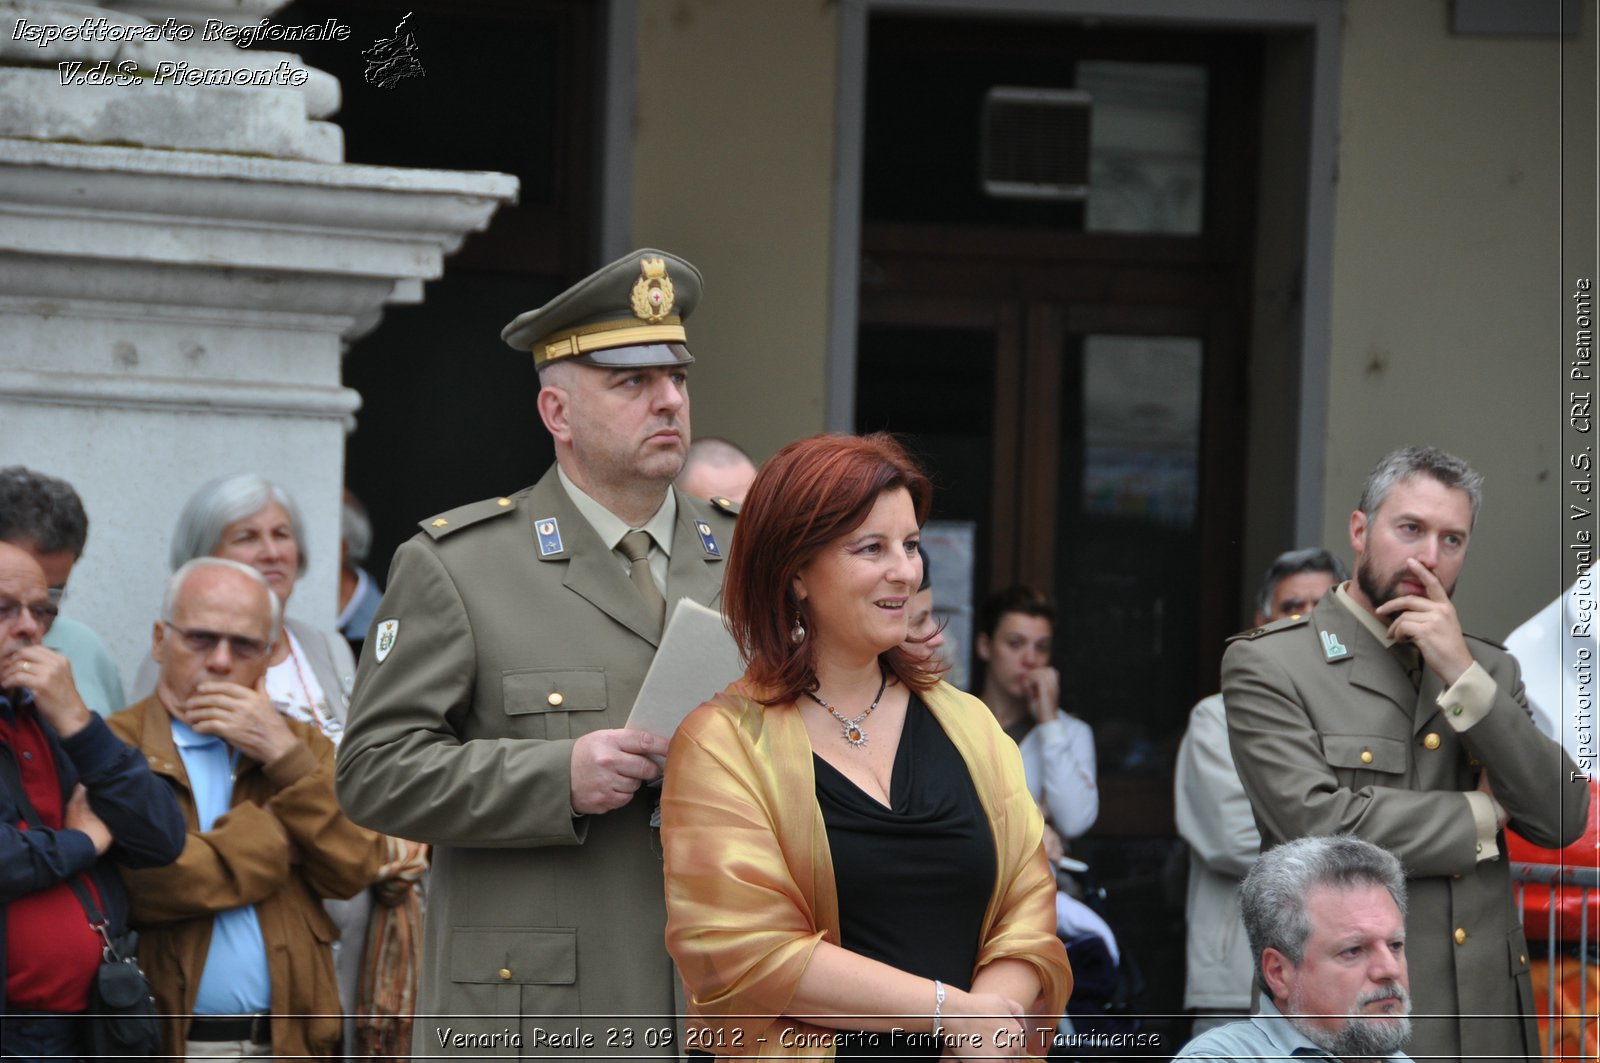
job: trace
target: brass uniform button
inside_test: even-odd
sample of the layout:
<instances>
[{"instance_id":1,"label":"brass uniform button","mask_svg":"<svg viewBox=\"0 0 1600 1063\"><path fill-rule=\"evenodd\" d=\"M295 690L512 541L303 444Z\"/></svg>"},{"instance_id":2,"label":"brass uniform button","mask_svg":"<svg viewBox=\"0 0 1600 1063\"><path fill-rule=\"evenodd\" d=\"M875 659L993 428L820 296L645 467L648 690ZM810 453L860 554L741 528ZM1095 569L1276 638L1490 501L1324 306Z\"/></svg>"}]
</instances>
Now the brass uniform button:
<instances>
[{"instance_id":1,"label":"brass uniform button","mask_svg":"<svg viewBox=\"0 0 1600 1063\"><path fill-rule=\"evenodd\" d=\"M508 968L501 968L498 973L500 980L505 981L509 981L512 977L513 972Z\"/></svg>"},{"instance_id":2,"label":"brass uniform button","mask_svg":"<svg viewBox=\"0 0 1600 1063\"><path fill-rule=\"evenodd\" d=\"M443 518L439 518L432 521L432 526L436 528L441 528L448 525L448 521Z\"/></svg>"},{"instance_id":3,"label":"brass uniform button","mask_svg":"<svg viewBox=\"0 0 1600 1063\"><path fill-rule=\"evenodd\" d=\"M507 507L512 504L510 499L506 497L497 498L497 505L501 507Z\"/></svg>"},{"instance_id":4,"label":"brass uniform button","mask_svg":"<svg viewBox=\"0 0 1600 1063\"><path fill-rule=\"evenodd\" d=\"M1374 758L1372 752L1369 750L1363 750L1360 755L1360 759L1363 764L1368 764L1372 763Z\"/></svg>"},{"instance_id":5,"label":"brass uniform button","mask_svg":"<svg viewBox=\"0 0 1600 1063\"><path fill-rule=\"evenodd\" d=\"M1467 939L1467 932L1462 928L1457 928L1454 933L1454 940L1457 945L1463 945Z\"/></svg>"},{"instance_id":6,"label":"brass uniform button","mask_svg":"<svg viewBox=\"0 0 1600 1063\"><path fill-rule=\"evenodd\" d=\"M1291 615L1289 619L1293 621L1297 621L1301 619L1302 614L1296 613Z\"/></svg>"},{"instance_id":7,"label":"brass uniform button","mask_svg":"<svg viewBox=\"0 0 1600 1063\"><path fill-rule=\"evenodd\" d=\"M1528 964L1527 958L1525 954L1519 954L1519 964L1524 965Z\"/></svg>"},{"instance_id":8,"label":"brass uniform button","mask_svg":"<svg viewBox=\"0 0 1600 1063\"><path fill-rule=\"evenodd\" d=\"M1441 737L1436 733L1429 733L1425 736L1423 744L1429 750L1437 750L1441 744Z\"/></svg>"},{"instance_id":9,"label":"brass uniform button","mask_svg":"<svg viewBox=\"0 0 1600 1063\"><path fill-rule=\"evenodd\" d=\"M547 698L548 704L552 706L559 706L563 703L564 699L563 695L559 692L551 692Z\"/></svg>"}]
</instances>

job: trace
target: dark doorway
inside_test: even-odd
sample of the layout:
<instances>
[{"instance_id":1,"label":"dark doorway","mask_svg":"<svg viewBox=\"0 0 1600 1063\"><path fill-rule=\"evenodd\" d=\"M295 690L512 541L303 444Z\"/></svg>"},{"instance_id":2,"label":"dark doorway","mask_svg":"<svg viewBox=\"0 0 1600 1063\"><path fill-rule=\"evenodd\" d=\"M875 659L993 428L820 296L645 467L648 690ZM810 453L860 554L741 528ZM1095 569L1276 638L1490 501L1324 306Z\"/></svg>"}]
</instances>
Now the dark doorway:
<instances>
[{"instance_id":1,"label":"dark doorway","mask_svg":"<svg viewBox=\"0 0 1600 1063\"><path fill-rule=\"evenodd\" d=\"M516 490L538 479L554 456L533 404L538 388L530 357L502 344L498 331L516 314L539 305L584 275L596 265L598 143L604 71L603 6L577 0L532 2L416 0L297 0L273 21L298 25L335 19L353 29L347 41L306 44L299 50L309 64L337 76L343 88L342 110L332 118L344 131L347 162L390 166L507 172L520 178L519 202L503 207L447 261L447 275L427 285L422 304L388 306L378 327L349 346L343 378L364 400L346 450L346 484L367 503L375 533L367 568L382 579L394 548L416 531L417 522L443 509ZM406 12L424 74L385 88L366 82L363 50L393 33Z\"/></svg>"},{"instance_id":2,"label":"dark doorway","mask_svg":"<svg viewBox=\"0 0 1600 1063\"><path fill-rule=\"evenodd\" d=\"M972 588L935 587L935 597L966 594L976 606L995 588L1026 581L1052 593L1059 608L1053 660L1062 673L1063 706L1095 729L1101 797L1099 821L1074 850L1096 864L1150 981L1145 1010L1175 1014L1182 1010L1182 893L1163 877L1172 840L1172 760L1193 702L1217 689L1220 654L1238 613L1246 452L1245 383L1249 357L1262 40L1250 33L1152 31L1062 22L895 14L869 19L856 427L903 433L930 466L936 482L935 519L970 523L975 532ZM1011 195L986 172L985 107L997 87L1012 95L1087 100L1087 134L1051 150L1086 163L1088 194ZM1055 127L1069 140L1081 115Z\"/></svg>"}]
</instances>

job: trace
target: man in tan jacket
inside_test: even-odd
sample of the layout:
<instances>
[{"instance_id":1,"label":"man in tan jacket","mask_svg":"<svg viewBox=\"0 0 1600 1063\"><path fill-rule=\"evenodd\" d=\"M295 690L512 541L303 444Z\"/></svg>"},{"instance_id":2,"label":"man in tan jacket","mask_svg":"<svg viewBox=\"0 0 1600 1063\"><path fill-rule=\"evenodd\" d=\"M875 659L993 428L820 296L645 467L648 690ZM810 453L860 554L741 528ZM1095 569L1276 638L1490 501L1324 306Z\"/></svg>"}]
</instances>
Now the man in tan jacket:
<instances>
[{"instance_id":1,"label":"man in tan jacket","mask_svg":"<svg viewBox=\"0 0 1600 1063\"><path fill-rule=\"evenodd\" d=\"M322 907L321 897L349 897L371 883L382 858L381 838L343 817L333 794L334 747L314 727L286 718L274 709L262 688L272 643L281 630L280 605L261 576L244 564L203 557L184 565L173 575L152 643L161 674L155 694L110 718L113 731L145 755L151 769L170 783L184 812L189 831L182 856L168 868L122 872L131 898L131 922L142 933L139 957L167 1021L168 1050L175 1056L332 1058L338 1051L341 1027L331 948L338 933Z\"/></svg>"}]
</instances>

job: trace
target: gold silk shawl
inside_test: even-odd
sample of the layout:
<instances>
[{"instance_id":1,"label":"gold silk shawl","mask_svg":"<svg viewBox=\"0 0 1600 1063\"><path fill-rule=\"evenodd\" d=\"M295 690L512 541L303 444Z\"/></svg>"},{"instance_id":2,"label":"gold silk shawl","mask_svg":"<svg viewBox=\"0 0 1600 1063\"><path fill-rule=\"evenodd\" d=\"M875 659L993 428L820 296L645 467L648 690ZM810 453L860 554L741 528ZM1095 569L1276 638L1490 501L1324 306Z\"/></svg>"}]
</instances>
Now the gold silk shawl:
<instances>
[{"instance_id":1,"label":"gold silk shawl","mask_svg":"<svg viewBox=\"0 0 1600 1063\"><path fill-rule=\"evenodd\" d=\"M818 940L840 944L838 900L825 826L815 794L812 748L801 716L793 703L765 707L746 695L742 679L686 717L671 742L661 803L667 910L667 945L688 990L693 1025L709 1027L696 1046L725 1055L833 1057L826 1029L785 1017L792 997ZM1042 851L1042 816L1029 794L1018 749L979 700L942 683L921 696L967 765L996 842L998 878L984 917L977 971L1000 958L1020 958L1037 969L1042 994L1028 1009L1053 1028L1073 984L1064 947L1056 936L1055 884Z\"/></svg>"}]
</instances>

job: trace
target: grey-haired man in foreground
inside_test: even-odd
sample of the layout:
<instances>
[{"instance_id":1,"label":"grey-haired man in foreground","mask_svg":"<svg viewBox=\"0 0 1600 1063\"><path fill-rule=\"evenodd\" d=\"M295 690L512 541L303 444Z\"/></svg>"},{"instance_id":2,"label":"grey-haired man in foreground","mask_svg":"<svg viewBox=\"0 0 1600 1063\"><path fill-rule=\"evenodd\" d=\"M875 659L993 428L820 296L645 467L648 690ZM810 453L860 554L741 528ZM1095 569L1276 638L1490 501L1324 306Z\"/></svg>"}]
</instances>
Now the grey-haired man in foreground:
<instances>
[{"instance_id":1,"label":"grey-haired man in foreground","mask_svg":"<svg viewBox=\"0 0 1600 1063\"><path fill-rule=\"evenodd\" d=\"M1241 884L1241 906L1262 997L1257 1013L1248 1020L1210 1030L1186 1045L1175 1059L1252 1060L1331 1058L1350 1063L1410 1059L1400 1051L1411 1034L1409 984L1405 951L1406 882L1399 862L1385 850L1352 837L1307 837L1278 846L1262 856Z\"/></svg>"}]
</instances>

